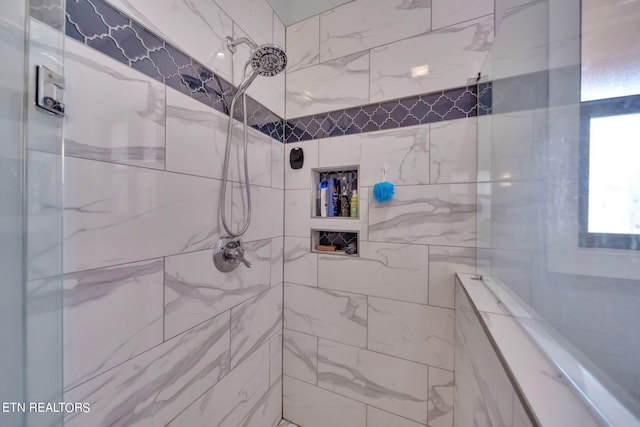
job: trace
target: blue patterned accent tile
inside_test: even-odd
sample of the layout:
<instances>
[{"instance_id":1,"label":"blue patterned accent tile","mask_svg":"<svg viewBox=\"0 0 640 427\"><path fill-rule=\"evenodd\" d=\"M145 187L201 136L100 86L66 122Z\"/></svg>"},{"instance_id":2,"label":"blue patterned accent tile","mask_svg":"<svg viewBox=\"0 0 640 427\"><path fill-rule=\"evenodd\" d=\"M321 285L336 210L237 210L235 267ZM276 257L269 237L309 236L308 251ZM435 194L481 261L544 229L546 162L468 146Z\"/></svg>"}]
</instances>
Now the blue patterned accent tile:
<instances>
[{"instance_id":1,"label":"blue patterned accent tile","mask_svg":"<svg viewBox=\"0 0 640 427\"><path fill-rule=\"evenodd\" d=\"M91 39L87 38L86 44L114 59L127 65L131 64L129 60L118 46L115 40L107 35L102 35Z\"/></svg>"},{"instance_id":2,"label":"blue patterned accent tile","mask_svg":"<svg viewBox=\"0 0 640 427\"><path fill-rule=\"evenodd\" d=\"M111 37L122 50L125 56L132 62L147 56L148 50L143 44L141 39L137 35L135 31L129 26L124 26L122 27L112 28L110 33Z\"/></svg>"},{"instance_id":3,"label":"blue patterned accent tile","mask_svg":"<svg viewBox=\"0 0 640 427\"><path fill-rule=\"evenodd\" d=\"M66 34L71 37L133 68L154 79L223 113L228 115L231 100L236 88L209 69L114 8L103 0L66 0ZM255 129L280 141L291 142L368 132L473 116L477 114L476 99L477 87L460 88L345 109L288 120L284 120L250 97L247 97L247 124ZM233 113L234 118L242 120L243 111L241 101ZM62 0L32 0L46 6ZM40 13L34 9L32 13Z\"/></svg>"},{"instance_id":4,"label":"blue patterned accent tile","mask_svg":"<svg viewBox=\"0 0 640 427\"><path fill-rule=\"evenodd\" d=\"M63 4L63 0L29 0L29 13L31 17L44 23L58 30L62 30L65 20L65 16Z\"/></svg>"},{"instance_id":5,"label":"blue patterned accent tile","mask_svg":"<svg viewBox=\"0 0 640 427\"><path fill-rule=\"evenodd\" d=\"M145 47L149 52L154 51L161 48L165 46L165 42L153 34L148 31L143 27L137 23L132 21L131 23L131 27L141 41Z\"/></svg>"},{"instance_id":6,"label":"blue patterned accent tile","mask_svg":"<svg viewBox=\"0 0 640 427\"><path fill-rule=\"evenodd\" d=\"M491 114L492 110L492 86L491 82L487 82L478 84L478 116Z\"/></svg>"},{"instance_id":7,"label":"blue patterned accent tile","mask_svg":"<svg viewBox=\"0 0 640 427\"><path fill-rule=\"evenodd\" d=\"M65 15L65 34L70 37L74 39L79 41L84 44L86 40L84 36L80 33L76 25L69 20L69 15Z\"/></svg>"},{"instance_id":8,"label":"blue patterned accent tile","mask_svg":"<svg viewBox=\"0 0 640 427\"><path fill-rule=\"evenodd\" d=\"M66 4L67 15L68 21L72 23L78 32L88 39L98 36L108 36L110 28L96 11L91 3L87 0L68 0Z\"/></svg>"},{"instance_id":9,"label":"blue patterned accent tile","mask_svg":"<svg viewBox=\"0 0 640 427\"><path fill-rule=\"evenodd\" d=\"M549 98L549 75L548 71L539 72L505 78L492 81L492 104L491 108L492 114L496 114L540 108L544 108L548 106Z\"/></svg>"},{"instance_id":10,"label":"blue patterned accent tile","mask_svg":"<svg viewBox=\"0 0 640 427\"><path fill-rule=\"evenodd\" d=\"M475 86L471 86L415 96L373 104L288 120L285 124L285 142L297 142L306 140L404 127L434 122L475 116L477 112L476 104L477 96L477 90Z\"/></svg>"},{"instance_id":11,"label":"blue patterned accent tile","mask_svg":"<svg viewBox=\"0 0 640 427\"><path fill-rule=\"evenodd\" d=\"M130 19L125 16L105 3L101 0L88 0L89 2L94 8L96 12L109 27L114 28L121 26L130 25L131 23ZM78 1L76 0L66 0L69 1Z\"/></svg>"},{"instance_id":12,"label":"blue patterned accent tile","mask_svg":"<svg viewBox=\"0 0 640 427\"><path fill-rule=\"evenodd\" d=\"M164 81L163 77L154 62L148 57L143 57L131 62L131 67L137 70L150 77L162 82Z\"/></svg>"}]
</instances>

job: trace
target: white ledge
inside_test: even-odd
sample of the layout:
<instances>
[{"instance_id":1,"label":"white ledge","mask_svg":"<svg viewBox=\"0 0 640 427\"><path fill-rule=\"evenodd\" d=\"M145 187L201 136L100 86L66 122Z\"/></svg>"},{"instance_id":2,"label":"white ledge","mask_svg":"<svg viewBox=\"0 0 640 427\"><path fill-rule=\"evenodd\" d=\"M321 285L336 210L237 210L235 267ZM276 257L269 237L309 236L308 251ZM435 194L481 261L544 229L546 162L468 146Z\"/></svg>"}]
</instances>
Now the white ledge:
<instances>
[{"instance_id":1,"label":"white ledge","mask_svg":"<svg viewBox=\"0 0 640 427\"><path fill-rule=\"evenodd\" d=\"M489 277L478 280L471 274L457 274L459 284L468 296L491 343L526 408L533 414L535 424L546 427L559 426L640 426L640 421L591 373L594 367L576 358L577 350L568 348L568 344L529 307L499 281Z\"/></svg>"}]
</instances>

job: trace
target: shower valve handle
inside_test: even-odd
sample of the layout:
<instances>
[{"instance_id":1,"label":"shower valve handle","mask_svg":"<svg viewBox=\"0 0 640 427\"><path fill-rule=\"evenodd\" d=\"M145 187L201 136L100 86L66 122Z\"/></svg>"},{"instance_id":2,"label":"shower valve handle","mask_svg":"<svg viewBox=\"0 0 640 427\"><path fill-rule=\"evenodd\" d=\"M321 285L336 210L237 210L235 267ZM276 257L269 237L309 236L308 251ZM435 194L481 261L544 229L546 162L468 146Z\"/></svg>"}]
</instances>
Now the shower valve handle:
<instances>
[{"instance_id":1,"label":"shower valve handle","mask_svg":"<svg viewBox=\"0 0 640 427\"><path fill-rule=\"evenodd\" d=\"M252 264L245 258L245 252L243 248L239 247L227 247L225 250L225 257L232 260L238 260L242 262L247 268L251 268Z\"/></svg>"},{"instance_id":2,"label":"shower valve handle","mask_svg":"<svg viewBox=\"0 0 640 427\"><path fill-rule=\"evenodd\" d=\"M238 252L237 256L238 258L247 268L251 268L252 266L251 262L250 262L245 258L244 253L245 253L243 249L239 249Z\"/></svg>"}]
</instances>

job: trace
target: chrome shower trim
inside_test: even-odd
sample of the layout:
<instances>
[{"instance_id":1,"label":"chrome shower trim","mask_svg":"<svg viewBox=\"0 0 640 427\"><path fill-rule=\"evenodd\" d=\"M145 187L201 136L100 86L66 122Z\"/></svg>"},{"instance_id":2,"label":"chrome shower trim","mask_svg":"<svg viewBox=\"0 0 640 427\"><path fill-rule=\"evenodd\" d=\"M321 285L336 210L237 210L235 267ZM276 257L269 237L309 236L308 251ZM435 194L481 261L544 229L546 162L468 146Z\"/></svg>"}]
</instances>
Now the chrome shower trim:
<instances>
[{"instance_id":1,"label":"chrome shower trim","mask_svg":"<svg viewBox=\"0 0 640 427\"><path fill-rule=\"evenodd\" d=\"M250 47L252 52L259 47L253 40L246 37L243 37L235 39L230 36L226 36L225 40L227 47L232 53L236 52L238 46L242 44L248 44Z\"/></svg>"}]
</instances>

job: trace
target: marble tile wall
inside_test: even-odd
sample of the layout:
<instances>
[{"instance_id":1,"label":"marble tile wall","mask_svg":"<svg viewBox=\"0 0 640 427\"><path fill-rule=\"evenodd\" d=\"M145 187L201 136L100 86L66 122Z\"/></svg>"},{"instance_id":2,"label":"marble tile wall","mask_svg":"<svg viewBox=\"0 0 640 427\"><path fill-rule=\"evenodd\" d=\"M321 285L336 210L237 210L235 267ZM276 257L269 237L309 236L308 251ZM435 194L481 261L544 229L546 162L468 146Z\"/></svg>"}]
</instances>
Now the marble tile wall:
<instances>
[{"instance_id":1,"label":"marble tile wall","mask_svg":"<svg viewBox=\"0 0 640 427\"><path fill-rule=\"evenodd\" d=\"M489 0L469 2L440 0L355 0L287 27L287 50L290 62L287 72L286 93L286 119L294 118L382 101L464 86L479 73L493 40L494 28L494 2Z\"/></svg>"},{"instance_id":2,"label":"marble tile wall","mask_svg":"<svg viewBox=\"0 0 640 427\"><path fill-rule=\"evenodd\" d=\"M64 211L64 309L65 399L90 402L91 413L69 415L65 423L71 426L208 425L270 427L280 422L282 411L283 214L284 148L282 142L254 129L249 128L250 187L253 205L253 223L243 240L252 269L242 266L228 275L217 271L212 262L212 248L224 232L218 219L228 116L182 92L69 36L66 40L67 98ZM276 41L284 45L284 27L264 0L243 2L179 1L163 6L153 2L113 1L109 3L231 82L236 74L223 43L224 36L246 32L260 43ZM235 229L246 215L241 187L241 126L235 122L227 212ZM284 114L284 76L277 85L259 87L251 95ZM100 1L81 0L70 7L93 7L92 13L109 21L115 19ZM49 279L34 279L32 286L39 286ZM39 257L46 258L48 248L43 248Z\"/></svg>"},{"instance_id":3,"label":"marble tile wall","mask_svg":"<svg viewBox=\"0 0 640 427\"><path fill-rule=\"evenodd\" d=\"M284 418L303 426L349 425L360 427L380 427L453 426L454 317L455 271L475 271L476 165L476 117L457 120L285 144L285 158L295 146L304 149L305 163L301 169L285 168L284 317ZM312 168L339 168L349 165L359 165L360 215L358 219L320 219L312 217ZM359 252L357 258L311 252L310 230L323 227L359 232ZM388 203L378 203L372 199L372 188L381 178L381 165L389 163L388 179L395 184L396 197Z\"/></svg>"},{"instance_id":4,"label":"marble tile wall","mask_svg":"<svg viewBox=\"0 0 640 427\"><path fill-rule=\"evenodd\" d=\"M534 425L526 414L519 397L479 320L471 302L460 284L455 287L456 294L455 321L455 409L454 414L455 426L462 427L473 425L492 425L529 426Z\"/></svg>"}]
</instances>

